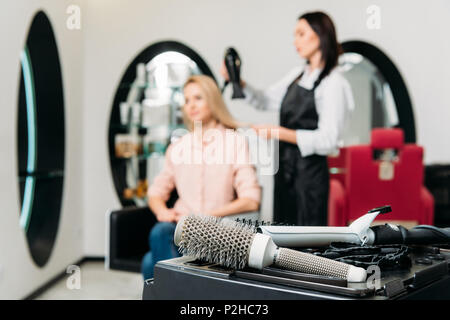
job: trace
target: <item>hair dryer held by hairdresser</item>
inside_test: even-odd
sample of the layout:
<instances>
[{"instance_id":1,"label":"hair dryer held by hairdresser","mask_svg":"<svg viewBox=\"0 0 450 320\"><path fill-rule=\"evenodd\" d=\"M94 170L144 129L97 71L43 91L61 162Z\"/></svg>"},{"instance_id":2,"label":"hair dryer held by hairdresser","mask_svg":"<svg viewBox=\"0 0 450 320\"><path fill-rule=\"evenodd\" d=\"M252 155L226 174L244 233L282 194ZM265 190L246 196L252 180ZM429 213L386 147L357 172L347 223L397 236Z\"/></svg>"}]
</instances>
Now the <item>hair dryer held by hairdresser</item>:
<instances>
[{"instance_id":1,"label":"hair dryer held by hairdresser","mask_svg":"<svg viewBox=\"0 0 450 320\"><path fill-rule=\"evenodd\" d=\"M221 73L225 80L224 87L223 85L222 92L223 92L226 86L231 82L233 88L233 92L232 99L241 98L245 98L245 94L243 92L242 88L243 88L241 79L240 78L240 74L241 60L237 52L234 48L231 47L226 50L222 67Z\"/></svg>"}]
</instances>

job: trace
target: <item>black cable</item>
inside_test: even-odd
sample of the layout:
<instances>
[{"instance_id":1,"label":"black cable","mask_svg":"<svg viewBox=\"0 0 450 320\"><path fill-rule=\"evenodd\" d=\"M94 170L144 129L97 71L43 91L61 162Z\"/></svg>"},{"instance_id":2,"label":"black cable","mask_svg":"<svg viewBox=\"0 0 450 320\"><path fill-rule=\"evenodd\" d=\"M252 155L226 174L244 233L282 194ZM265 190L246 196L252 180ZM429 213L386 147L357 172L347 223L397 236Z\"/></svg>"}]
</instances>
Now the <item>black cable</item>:
<instances>
[{"instance_id":1,"label":"black cable","mask_svg":"<svg viewBox=\"0 0 450 320\"><path fill-rule=\"evenodd\" d=\"M409 256L409 248L404 245L374 246L355 246L354 244L342 243L332 243L329 248L324 251L321 256L338 261L354 265L358 267L368 268L370 266L377 266L382 270L388 270L411 267L411 260Z\"/></svg>"},{"instance_id":2,"label":"black cable","mask_svg":"<svg viewBox=\"0 0 450 320\"><path fill-rule=\"evenodd\" d=\"M437 233L445 239L450 239L450 228L440 228L430 225L419 225L414 227L413 226L412 230L419 229L426 229L431 230L436 233Z\"/></svg>"}]
</instances>

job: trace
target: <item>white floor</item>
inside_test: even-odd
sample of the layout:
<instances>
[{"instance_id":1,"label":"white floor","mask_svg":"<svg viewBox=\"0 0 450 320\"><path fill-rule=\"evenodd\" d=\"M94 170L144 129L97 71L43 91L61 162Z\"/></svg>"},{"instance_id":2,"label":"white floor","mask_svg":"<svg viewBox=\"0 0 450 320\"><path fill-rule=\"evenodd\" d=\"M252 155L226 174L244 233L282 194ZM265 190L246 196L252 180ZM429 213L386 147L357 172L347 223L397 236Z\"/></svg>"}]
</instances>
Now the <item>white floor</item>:
<instances>
[{"instance_id":1,"label":"white floor","mask_svg":"<svg viewBox=\"0 0 450 320\"><path fill-rule=\"evenodd\" d=\"M42 294L37 297L36 300L142 300L143 280L141 273L124 272L120 271L105 270L103 262L86 262L80 265L78 282L71 282L70 278L74 273L68 275ZM78 290L74 283L80 284Z\"/></svg>"}]
</instances>

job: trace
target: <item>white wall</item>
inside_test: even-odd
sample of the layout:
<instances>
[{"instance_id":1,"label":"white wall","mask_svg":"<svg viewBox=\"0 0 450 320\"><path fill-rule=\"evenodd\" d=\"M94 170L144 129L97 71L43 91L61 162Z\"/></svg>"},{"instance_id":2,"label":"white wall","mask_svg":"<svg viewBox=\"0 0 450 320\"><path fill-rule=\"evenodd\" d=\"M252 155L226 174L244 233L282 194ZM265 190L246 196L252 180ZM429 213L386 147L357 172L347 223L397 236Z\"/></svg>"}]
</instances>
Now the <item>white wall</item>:
<instances>
[{"instance_id":1,"label":"white wall","mask_svg":"<svg viewBox=\"0 0 450 320\"><path fill-rule=\"evenodd\" d=\"M124 71L135 56L149 45L162 40L176 40L190 46L208 63L216 77L220 80L219 69L225 48L232 45L238 49L243 61L243 77L257 87L265 87L300 62L293 46L293 31L298 15L305 11L320 9L329 13L336 23L339 40L361 40L369 42L383 50L394 62L405 79L414 107L418 142L425 146L427 163L450 162L450 149L447 141L450 136L450 129L445 122L450 116L448 97L450 66L446 58L450 55L450 42L446 40L446 30L450 30L450 3L446 0L413 1L364 0L288 0L283 1L255 0L239 1L185 0L33 0L7 0L0 5L0 38L3 44L0 53L0 103L4 116L0 118L0 141L2 149L0 172L0 270L0 298L21 298L84 255L93 256L104 256L104 216L107 209L120 207L112 182L108 156L107 137L108 123L114 95ZM19 215L16 148L17 97L19 70L19 53L24 43L32 16L39 8L44 8L53 25L62 62L66 107L66 143L67 149L63 207L59 230L53 254L45 269L36 268L30 258L24 236L19 228ZM237 101L228 100L232 113L242 120L262 123L278 121L278 114L257 112ZM66 7L71 4L78 4L82 10L81 30L70 31L66 27ZM365 9L374 4L381 8L381 30L369 30L366 25L368 15ZM272 177L262 177L264 190L263 219L271 216Z\"/></svg>"},{"instance_id":2,"label":"white wall","mask_svg":"<svg viewBox=\"0 0 450 320\"><path fill-rule=\"evenodd\" d=\"M66 28L66 9L69 4L77 4L85 8L82 1L35 1L23 0L17 1L7 0L0 4L0 37L2 45L0 52L0 104L2 111L0 122L1 163L0 168L0 299L18 299L26 296L56 275L64 271L71 264L83 257L82 222L82 152L82 92L83 34L79 31L71 31ZM20 66L19 54L24 45L32 19L41 8L46 13L53 27L62 65L66 122L66 152L64 190L59 230L51 257L44 267L40 268L35 265L29 253L26 238L19 226L19 215L20 211L17 157L17 119Z\"/></svg>"}]
</instances>

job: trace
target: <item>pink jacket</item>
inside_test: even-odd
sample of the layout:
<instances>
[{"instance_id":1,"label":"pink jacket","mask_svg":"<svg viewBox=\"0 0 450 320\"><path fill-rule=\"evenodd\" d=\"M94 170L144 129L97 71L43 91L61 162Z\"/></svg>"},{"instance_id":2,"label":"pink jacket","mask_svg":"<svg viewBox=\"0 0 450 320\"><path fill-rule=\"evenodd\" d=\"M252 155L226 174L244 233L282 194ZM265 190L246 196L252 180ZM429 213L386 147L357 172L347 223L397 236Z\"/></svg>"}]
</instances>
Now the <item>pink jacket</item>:
<instances>
[{"instance_id":1,"label":"pink jacket","mask_svg":"<svg viewBox=\"0 0 450 320\"><path fill-rule=\"evenodd\" d=\"M211 130L205 131L202 144L201 135L191 132L185 135L167 148L165 159L165 163L162 171L154 180L148 191L148 197L159 197L166 201L168 200L172 191L175 187L179 197L175 204L174 208L182 214L205 213L222 206L238 198L248 198L260 202L261 190L256 174L255 167L251 165L248 147L245 137L230 129L226 129L222 124Z\"/></svg>"}]
</instances>

